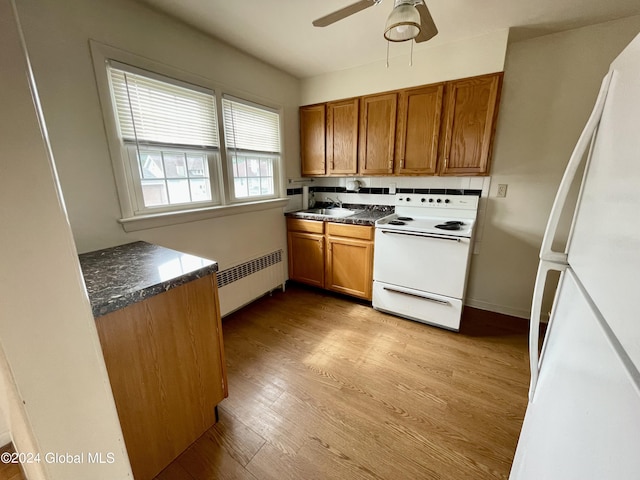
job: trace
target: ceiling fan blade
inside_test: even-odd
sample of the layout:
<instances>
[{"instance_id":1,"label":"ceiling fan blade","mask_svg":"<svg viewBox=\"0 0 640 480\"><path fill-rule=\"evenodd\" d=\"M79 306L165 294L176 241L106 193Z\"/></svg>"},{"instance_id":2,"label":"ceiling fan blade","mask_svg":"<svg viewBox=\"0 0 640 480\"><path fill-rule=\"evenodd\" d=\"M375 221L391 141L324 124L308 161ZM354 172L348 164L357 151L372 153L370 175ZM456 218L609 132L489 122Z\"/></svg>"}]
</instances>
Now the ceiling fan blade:
<instances>
[{"instance_id":1,"label":"ceiling fan blade","mask_svg":"<svg viewBox=\"0 0 640 480\"><path fill-rule=\"evenodd\" d=\"M357 2L334 12L313 21L312 24L317 27L325 27L347 17L376 4L380 1L372 0L361 0Z\"/></svg>"},{"instance_id":2,"label":"ceiling fan blade","mask_svg":"<svg viewBox=\"0 0 640 480\"><path fill-rule=\"evenodd\" d=\"M421 21L421 27L419 35L415 39L415 43L420 43L428 40L434 37L439 32L430 13L424 1L421 1L416 7L420 15Z\"/></svg>"}]
</instances>

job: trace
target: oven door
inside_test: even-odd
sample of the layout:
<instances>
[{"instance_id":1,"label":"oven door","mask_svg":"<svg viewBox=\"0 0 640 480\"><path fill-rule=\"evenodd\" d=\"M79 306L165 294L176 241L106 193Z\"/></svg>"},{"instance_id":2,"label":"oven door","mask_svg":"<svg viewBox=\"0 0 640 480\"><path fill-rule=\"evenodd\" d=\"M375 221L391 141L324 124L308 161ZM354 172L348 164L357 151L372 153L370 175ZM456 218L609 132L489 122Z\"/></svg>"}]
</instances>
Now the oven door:
<instances>
[{"instance_id":1,"label":"oven door","mask_svg":"<svg viewBox=\"0 0 640 480\"><path fill-rule=\"evenodd\" d=\"M373 307L378 310L390 313L421 322L446 328L455 331L459 331L463 300L389 284L374 280L373 289Z\"/></svg>"},{"instance_id":2,"label":"oven door","mask_svg":"<svg viewBox=\"0 0 640 480\"><path fill-rule=\"evenodd\" d=\"M464 295L466 274L469 260L471 239L426 233L411 232L378 227L375 233L374 264L374 280L386 283L461 299Z\"/></svg>"}]
</instances>

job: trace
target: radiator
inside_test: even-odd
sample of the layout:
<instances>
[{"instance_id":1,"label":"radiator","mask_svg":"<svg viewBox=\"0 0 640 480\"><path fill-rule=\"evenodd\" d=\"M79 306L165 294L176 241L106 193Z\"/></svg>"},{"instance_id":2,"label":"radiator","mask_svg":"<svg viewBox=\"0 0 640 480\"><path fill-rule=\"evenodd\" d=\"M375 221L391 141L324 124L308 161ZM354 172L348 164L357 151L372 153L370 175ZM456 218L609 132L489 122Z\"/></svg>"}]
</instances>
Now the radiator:
<instances>
[{"instance_id":1,"label":"radiator","mask_svg":"<svg viewBox=\"0 0 640 480\"><path fill-rule=\"evenodd\" d=\"M217 281L219 292L221 316L225 316L244 306L268 292L284 284L285 280L283 257L283 250L278 250L235 266L228 268L217 273Z\"/></svg>"}]
</instances>

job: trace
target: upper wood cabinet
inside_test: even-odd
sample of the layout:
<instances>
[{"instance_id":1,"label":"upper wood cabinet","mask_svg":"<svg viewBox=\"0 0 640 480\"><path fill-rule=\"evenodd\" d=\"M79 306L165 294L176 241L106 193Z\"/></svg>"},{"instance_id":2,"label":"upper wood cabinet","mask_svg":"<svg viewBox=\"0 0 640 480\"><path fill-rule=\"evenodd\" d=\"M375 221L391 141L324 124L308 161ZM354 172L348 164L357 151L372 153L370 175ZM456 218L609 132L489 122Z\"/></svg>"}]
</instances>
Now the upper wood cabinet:
<instances>
[{"instance_id":1,"label":"upper wood cabinet","mask_svg":"<svg viewBox=\"0 0 640 480\"><path fill-rule=\"evenodd\" d=\"M326 162L329 175L351 175L358 173L358 126L359 98L326 103Z\"/></svg>"},{"instance_id":2,"label":"upper wood cabinet","mask_svg":"<svg viewBox=\"0 0 640 480\"><path fill-rule=\"evenodd\" d=\"M397 102L397 92L374 95L362 97L360 107L359 152L359 173L363 175L371 175L392 174L395 145Z\"/></svg>"},{"instance_id":3,"label":"upper wood cabinet","mask_svg":"<svg viewBox=\"0 0 640 480\"><path fill-rule=\"evenodd\" d=\"M432 175L436 173L444 92L444 84L436 84L427 86L399 91L396 146L395 153L395 173L401 175Z\"/></svg>"},{"instance_id":4,"label":"upper wood cabinet","mask_svg":"<svg viewBox=\"0 0 640 480\"><path fill-rule=\"evenodd\" d=\"M301 107L299 111L300 119L301 159L301 169L302 175L326 175L325 146L325 125L326 121L324 104L319 104Z\"/></svg>"},{"instance_id":5,"label":"upper wood cabinet","mask_svg":"<svg viewBox=\"0 0 640 480\"><path fill-rule=\"evenodd\" d=\"M488 175L503 73L491 74L320 104L300 107L300 119L302 176L340 175L457 175L461 176Z\"/></svg>"},{"instance_id":6,"label":"upper wood cabinet","mask_svg":"<svg viewBox=\"0 0 640 480\"><path fill-rule=\"evenodd\" d=\"M443 129L443 143L441 149L440 175L484 175L488 174L492 144L496 123L502 74L498 73L460 80L447 83L446 106Z\"/></svg>"}]
</instances>

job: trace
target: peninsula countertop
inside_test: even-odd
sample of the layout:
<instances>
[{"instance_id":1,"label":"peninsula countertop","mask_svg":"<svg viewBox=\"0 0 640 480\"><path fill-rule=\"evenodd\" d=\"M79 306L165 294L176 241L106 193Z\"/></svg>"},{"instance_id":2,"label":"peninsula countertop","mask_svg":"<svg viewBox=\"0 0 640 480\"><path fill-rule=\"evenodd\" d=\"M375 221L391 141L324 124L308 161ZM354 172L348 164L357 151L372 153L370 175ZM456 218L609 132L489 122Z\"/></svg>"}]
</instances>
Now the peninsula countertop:
<instances>
[{"instance_id":1,"label":"peninsula countertop","mask_svg":"<svg viewBox=\"0 0 640 480\"><path fill-rule=\"evenodd\" d=\"M120 309L196 279L206 276L219 270L217 262L145 242L141 241L78 255L93 313L96 318Z\"/></svg>"}]
</instances>

